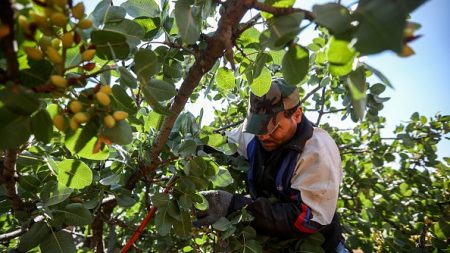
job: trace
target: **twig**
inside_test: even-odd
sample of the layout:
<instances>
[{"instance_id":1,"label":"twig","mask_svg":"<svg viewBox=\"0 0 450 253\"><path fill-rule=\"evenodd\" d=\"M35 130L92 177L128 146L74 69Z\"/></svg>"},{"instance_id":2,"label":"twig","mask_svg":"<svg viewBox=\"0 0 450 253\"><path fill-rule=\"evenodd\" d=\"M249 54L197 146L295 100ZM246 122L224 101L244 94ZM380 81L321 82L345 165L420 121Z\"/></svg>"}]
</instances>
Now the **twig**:
<instances>
[{"instance_id":1,"label":"twig","mask_svg":"<svg viewBox=\"0 0 450 253\"><path fill-rule=\"evenodd\" d=\"M227 125L217 129L213 130L213 133L219 133L223 131L224 130L237 126L243 123L244 120L240 120L240 121Z\"/></svg>"},{"instance_id":2,"label":"twig","mask_svg":"<svg viewBox=\"0 0 450 253\"><path fill-rule=\"evenodd\" d=\"M23 228L21 228L4 234L0 234L0 242L4 241L8 241L24 234L27 230Z\"/></svg>"},{"instance_id":3,"label":"twig","mask_svg":"<svg viewBox=\"0 0 450 253\"><path fill-rule=\"evenodd\" d=\"M311 96L322 87L319 85L310 92L306 94L300 102L300 106L301 105Z\"/></svg>"},{"instance_id":4,"label":"twig","mask_svg":"<svg viewBox=\"0 0 450 253\"><path fill-rule=\"evenodd\" d=\"M318 117L315 125L318 126L319 126L319 124L324 113L325 96L326 87L323 87L322 91L321 102L321 107L319 111L319 115Z\"/></svg>"}]
</instances>

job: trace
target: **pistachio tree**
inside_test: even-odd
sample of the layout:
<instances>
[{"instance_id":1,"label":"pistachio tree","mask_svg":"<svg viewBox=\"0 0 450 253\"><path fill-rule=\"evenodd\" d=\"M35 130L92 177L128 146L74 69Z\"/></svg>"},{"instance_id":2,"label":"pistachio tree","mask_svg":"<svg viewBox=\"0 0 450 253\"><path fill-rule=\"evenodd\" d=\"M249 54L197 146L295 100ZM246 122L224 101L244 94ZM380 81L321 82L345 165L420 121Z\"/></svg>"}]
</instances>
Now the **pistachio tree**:
<instances>
[{"instance_id":1,"label":"pistachio tree","mask_svg":"<svg viewBox=\"0 0 450 253\"><path fill-rule=\"evenodd\" d=\"M208 209L208 204L199 192L208 189L221 189L244 193L246 161L235 154L237 146L227 143L224 131L243 122L250 92L260 96L268 92L272 77L283 77L289 85L298 86L305 114L317 114L315 124L329 131L340 147L345 175L337 211L341 216L348 247L366 252L449 252L450 220L449 206L450 158L436 156L438 142L448 140L450 116L438 114L430 119L417 113L387 137L382 130L387 120L381 113L387 99L382 92L393 86L383 74L363 61L362 57L389 50L404 58L414 53L409 43L418 37L415 31L421 26L409 19L410 13L423 4L425 0L361 0L343 4L339 1L315 5L309 10L298 7L301 1L287 0L176 0L130 0L117 3L110 0L99 1L91 13L87 13L83 2L68 0L2 0L0 4L0 211L0 250L10 252L120 252L180 252L259 252L293 246L300 252L323 252L319 246L323 239L316 235L297 241L282 241L260 235L250 226L251 214L244 209L221 219L210 227L194 228L195 210ZM205 123L203 112L193 115L185 105L199 101L204 108L219 104L225 109L216 111L212 122ZM341 129L330 121L331 117L353 122L353 129ZM302 39L312 34L313 38L306 43Z\"/></svg>"}]
</instances>

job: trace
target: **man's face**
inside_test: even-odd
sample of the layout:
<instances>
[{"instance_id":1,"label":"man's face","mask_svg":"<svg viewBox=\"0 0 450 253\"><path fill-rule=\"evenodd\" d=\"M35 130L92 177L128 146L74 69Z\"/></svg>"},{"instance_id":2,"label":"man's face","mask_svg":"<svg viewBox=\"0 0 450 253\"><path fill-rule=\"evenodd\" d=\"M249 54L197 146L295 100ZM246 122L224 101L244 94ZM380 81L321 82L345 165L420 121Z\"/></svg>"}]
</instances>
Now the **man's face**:
<instances>
[{"instance_id":1,"label":"man's face","mask_svg":"<svg viewBox=\"0 0 450 253\"><path fill-rule=\"evenodd\" d=\"M273 151L279 148L284 144L290 141L290 140L294 135L297 129L297 124L300 123L301 119L302 112L300 106L290 117L286 117L283 111L278 113L275 119L270 121L267 127L268 133L263 135L256 135L261 144L263 148L267 151Z\"/></svg>"}]
</instances>

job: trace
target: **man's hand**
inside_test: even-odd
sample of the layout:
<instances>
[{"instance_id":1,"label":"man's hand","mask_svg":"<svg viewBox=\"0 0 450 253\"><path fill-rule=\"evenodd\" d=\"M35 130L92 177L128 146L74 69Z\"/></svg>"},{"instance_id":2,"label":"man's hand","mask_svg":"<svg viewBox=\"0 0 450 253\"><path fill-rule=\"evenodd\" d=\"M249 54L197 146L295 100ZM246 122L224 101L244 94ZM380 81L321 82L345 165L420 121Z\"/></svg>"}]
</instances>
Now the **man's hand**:
<instances>
[{"instance_id":1,"label":"man's hand","mask_svg":"<svg viewBox=\"0 0 450 253\"><path fill-rule=\"evenodd\" d=\"M206 198L209 204L209 208L203 211L199 211L196 213L197 219L194 223L194 226L198 227L203 226L210 225L216 222L219 218L227 216L233 196L234 195L226 191L218 190L212 190L208 191L199 192Z\"/></svg>"}]
</instances>

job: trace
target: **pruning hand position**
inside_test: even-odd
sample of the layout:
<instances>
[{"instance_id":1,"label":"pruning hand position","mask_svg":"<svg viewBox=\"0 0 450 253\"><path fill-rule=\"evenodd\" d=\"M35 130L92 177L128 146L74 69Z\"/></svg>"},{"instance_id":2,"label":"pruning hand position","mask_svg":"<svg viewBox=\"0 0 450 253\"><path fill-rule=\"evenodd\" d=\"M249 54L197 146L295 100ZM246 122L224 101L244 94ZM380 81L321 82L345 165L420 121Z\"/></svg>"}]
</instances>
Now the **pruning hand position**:
<instances>
[{"instance_id":1,"label":"pruning hand position","mask_svg":"<svg viewBox=\"0 0 450 253\"><path fill-rule=\"evenodd\" d=\"M233 194L225 191L219 190L212 190L208 191L204 191L200 192L206 199L208 201L209 205L208 209L201 211L197 211L196 215L197 219L194 223L194 226L198 227L205 226L213 224L222 217L227 216L233 198Z\"/></svg>"}]
</instances>

